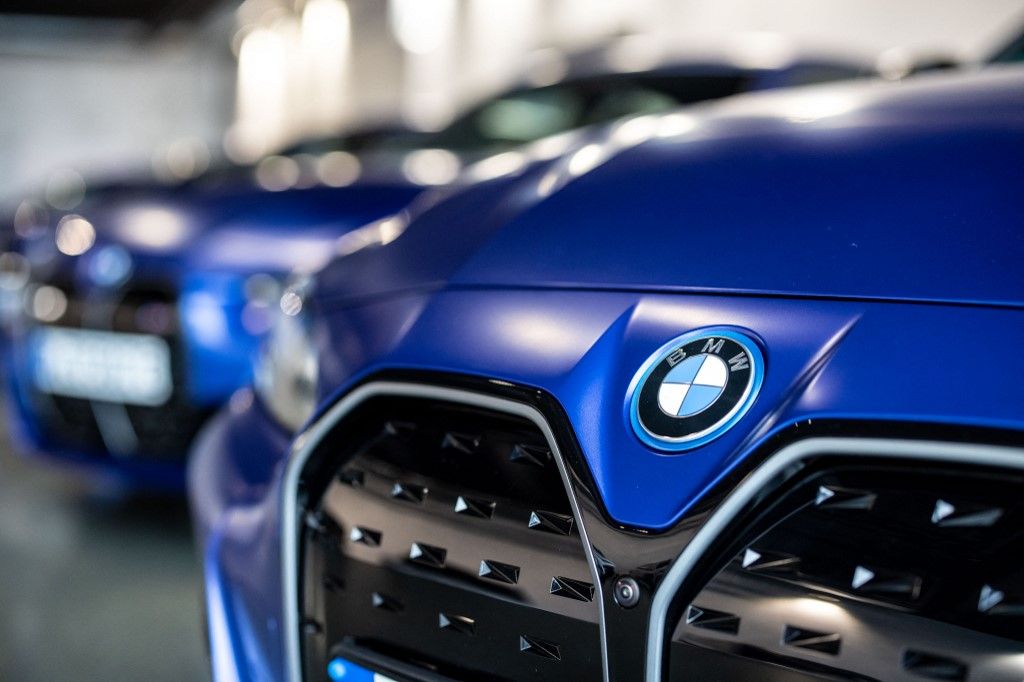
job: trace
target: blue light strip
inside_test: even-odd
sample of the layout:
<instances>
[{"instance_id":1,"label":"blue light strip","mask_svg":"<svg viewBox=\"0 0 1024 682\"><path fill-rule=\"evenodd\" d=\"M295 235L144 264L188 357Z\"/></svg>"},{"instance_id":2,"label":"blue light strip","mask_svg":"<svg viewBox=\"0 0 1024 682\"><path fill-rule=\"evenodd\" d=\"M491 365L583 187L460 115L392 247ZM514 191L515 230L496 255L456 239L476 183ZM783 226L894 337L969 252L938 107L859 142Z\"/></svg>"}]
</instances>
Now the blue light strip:
<instances>
[{"instance_id":1,"label":"blue light strip","mask_svg":"<svg viewBox=\"0 0 1024 682\"><path fill-rule=\"evenodd\" d=\"M336 657L329 662L327 666L327 672L329 679L333 682L393 682L395 681L382 675L374 672L348 660L340 657Z\"/></svg>"}]
</instances>

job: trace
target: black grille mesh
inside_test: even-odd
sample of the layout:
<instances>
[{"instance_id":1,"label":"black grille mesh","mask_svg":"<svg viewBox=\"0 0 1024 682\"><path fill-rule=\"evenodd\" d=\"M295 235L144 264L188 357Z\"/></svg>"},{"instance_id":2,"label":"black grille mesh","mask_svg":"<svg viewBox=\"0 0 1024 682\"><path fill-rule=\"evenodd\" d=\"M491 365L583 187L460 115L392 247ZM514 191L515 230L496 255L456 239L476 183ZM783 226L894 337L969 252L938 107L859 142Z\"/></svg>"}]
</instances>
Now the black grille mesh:
<instances>
[{"instance_id":1,"label":"black grille mesh","mask_svg":"<svg viewBox=\"0 0 1024 682\"><path fill-rule=\"evenodd\" d=\"M401 679L602 679L599 599L604 599L607 658L612 679L643 679L648 601L675 557L714 511L712 505L663 535L642 535L607 526L591 507L590 487L578 474L571 434L545 409L571 465L569 475L602 572L603 588L594 584L560 473L540 432L531 422L488 410L427 399L377 396L358 404L316 446L303 467L298 496L304 520L300 550L300 602L304 672L308 679L324 679L329 661L340 656ZM1018 500L1024 477L1018 470L925 459L926 451L895 449L915 459L822 452L782 471L752 497L690 569L671 600L662 673L670 680L922 680L1019 680L1024 672L1024 550L1024 501ZM621 574L637 578L644 591L635 609L613 604L611 583ZM660 554L668 557L648 579L638 562ZM737 479L718 493L728 495Z\"/></svg>"},{"instance_id":2,"label":"black grille mesh","mask_svg":"<svg viewBox=\"0 0 1024 682\"><path fill-rule=\"evenodd\" d=\"M169 287L139 283L115 294L82 296L64 282L69 307L57 325L72 328L159 335L170 345L174 391L166 404L159 406L123 405L138 446L133 452L111 454L149 457L159 459L183 459L195 435L214 410L192 404L183 388L187 382L187 371L177 315L176 296ZM34 411L39 417L45 437L55 445L105 456L108 452L89 400L49 394L33 390L29 397Z\"/></svg>"},{"instance_id":3,"label":"black grille mesh","mask_svg":"<svg viewBox=\"0 0 1024 682\"><path fill-rule=\"evenodd\" d=\"M1018 473L920 463L881 465L852 464L830 468L807 478L778 499L764 520L736 542L732 558L696 596L675 627L671 652L672 679L698 679L714 670L719 677L804 679L811 676L875 679L1020 679L1024 665L1024 503L1019 496L1023 479Z\"/></svg>"},{"instance_id":4,"label":"black grille mesh","mask_svg":"<svg viewBox=\"0 0 1024 682\"><path fill-rule=\"evenodd\" d=\"M304 520L302 585L304 666L307 679L324 679L327 663L334 655L386 657L424 673L460 679L601 679L599 611L591 574L558 467L541 433L531 422L486 410L418 399L379 398L370 400L345 419L319 447L320 456L307 483L312 499Z\"/></svg>"}]
</instances>

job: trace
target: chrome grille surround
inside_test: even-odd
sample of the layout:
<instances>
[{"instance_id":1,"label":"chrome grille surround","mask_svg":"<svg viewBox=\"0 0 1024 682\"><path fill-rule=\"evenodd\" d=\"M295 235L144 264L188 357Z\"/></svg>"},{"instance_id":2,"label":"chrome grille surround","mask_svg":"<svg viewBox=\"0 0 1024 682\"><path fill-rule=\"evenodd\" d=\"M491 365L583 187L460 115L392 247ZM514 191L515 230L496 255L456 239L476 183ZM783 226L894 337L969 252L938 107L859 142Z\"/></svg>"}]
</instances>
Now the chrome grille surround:
<instances>
[{"instance_id":1,"label":"chrome grille surround","mask_svg":"<svg viewBox=\"0 0 1024 682\"><path fill-rule=\"evenodd\" d=\"M680 589L687 589L692 569L714 549L716 540L753 502L782 482L795 479L805 464L834 457L857 457L869 461L900 460L1024 471L1024 448L931 440L860 437L806 437L771 452L761 464L747 468L746 476L721 493L697 530L683 542L668 536L625 537L625 545L640 547L667 541L685 549L673 551L664 571L652 583L651 610L646 633L640 634L648 649L642 653L645 679L652 681L664 679L663 659L670 638L666 638L667 620L672 603ZM615 529L601 528L591 509L582 508L587 491L571 484L573 467L556 439L557 426L551 426L545 412L518 400L493 396L483 387L479 390L434 385L429 378L418 381L376 381L359 386L333 406L297 439L283 479L282 571L285 609L286 662L290 679L301 679L303 666L300 624L299 578L298 573L302 517L299 504L300 482L304 466L319 444L343 418L367 400L378 397L422 398L484 409L526 419L544 435L556 462L584 547L600 610L601 657L604 680L609 679L609 638L623 614L607 614L613 621L608 623L605 609L617 609L605 601L608 575L590 540L607 542L609 534L621 536ZM795 646L803 646L816 632L790 632ZM586 522L594 524L588 537ZM925 666L935 663L923 660Z\"/></svg>"},{"instance_id":2,"label":"chrome grille surround","mask_svg":"<svg viewBox=\"0 0 1024 682\"><path fill-rule=\"evenodd\" d=\"M281 568L283 592L286 671L289 679L301 680L303 667L300 636L300 578L298 574L302 517L303 511L299 503L300 482L304 468L317 447L348 414L370 399L379 397L418 398L474 407L525 419L538 429L546 441L556 465L572 510L593 583L600 596L600 574L569 477L568 469L553 432L541 411L527 404L474 391L417 383L394 381L376 381L358 387L335 404L296 439L283 478L281 506L282 563ZM596 600L599 612L600 640L603 677L607 681L608 673L603 601L599 596Z\"/></svg>"},{"instance_id":3,"label":"chrome grille surround","mask_svg":"<svg viewBox=\"0 0 1024 682\"><path fill-rule=\"evenodd\" d=\"M710 516L676 559L655 593L648 636L646 679L650 682L661 681L668 615L671 603L716 539L728 530L733 521L766 490L781 481L793 478L804 463L819 458L857 457L876 460L905 460L945 464L959 464L974 467L1024 470L1024 449L1018 447L919 440L843 437L817 437L798 441L780 449L754 470L730 493Z\"/></svg>"}]
</instances>

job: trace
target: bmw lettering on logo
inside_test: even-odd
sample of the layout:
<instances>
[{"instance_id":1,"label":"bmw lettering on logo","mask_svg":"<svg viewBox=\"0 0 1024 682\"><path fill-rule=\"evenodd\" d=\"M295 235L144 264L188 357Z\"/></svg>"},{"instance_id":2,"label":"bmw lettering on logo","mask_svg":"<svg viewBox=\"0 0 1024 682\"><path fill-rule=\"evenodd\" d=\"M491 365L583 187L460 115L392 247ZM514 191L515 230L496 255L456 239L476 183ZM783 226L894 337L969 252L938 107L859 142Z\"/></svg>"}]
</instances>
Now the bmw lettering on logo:
<instances>
[{"instance_id":1,"label":"bmw lettering on logo","mask_svg":"<svg viewBox=\"0 0 1024 682\"><path fill-rule=\"evenodd\" d=\"M630 420L637 435L647 445L661 450L681 451L698 447L721 435L740 419L752 403L760 387L763 375L763 358L757 344L745 335L732 330L713 329L697 331L678 337L655 353L638 373L631 385Z\"/></svg>"}]
</instances>

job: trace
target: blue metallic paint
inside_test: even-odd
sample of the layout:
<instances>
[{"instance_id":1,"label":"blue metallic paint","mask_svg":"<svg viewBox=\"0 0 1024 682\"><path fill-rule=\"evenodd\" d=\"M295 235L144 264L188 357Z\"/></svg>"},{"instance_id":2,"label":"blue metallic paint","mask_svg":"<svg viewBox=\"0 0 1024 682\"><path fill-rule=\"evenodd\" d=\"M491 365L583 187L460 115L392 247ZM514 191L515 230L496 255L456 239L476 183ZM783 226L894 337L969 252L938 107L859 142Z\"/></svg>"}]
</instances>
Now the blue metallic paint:
<instances>
[{"instance_id":1,"label":"blue metallic paint","mask_svg":"<svg viewBox=\"0 0 1024 682\"><path fill-rule=\"evenodd\" d=\"M668 137L653 136L640 144L616 145L614 130L596 143L610 158L591 172L574 178L571 156L551 169L535 168L509 190L498 188L476 191L421 217L416 229L384 252L338 261L323 272L322 289L336 296L357 297L444 283L454 286L541 287L648 290L1022 305L1024 301L1024 233L1020 228L1019 201L1024 169L1005 158L1024 136L1019 73L1011 68L959 79L956 88L930 86L941 78L921 76L915 83L831 86L758 94L701 107L714 115L694 115L684 134ZM419 258L428 244L444 243L431 260ZM547 197L539 189L547 182L561 188ZM477 219L459 220L460 211Z\"/></svg>"},{"instance_id":2,"label":"blue metallic paint","mask_svg":"<svg viewBox=\"0 0 1024 682\"><path fill-rule=\"evenodd\" d=\"M1024 362L1011 356L1000 361L1006 371L985 375L986 389L965 404L962 386L977 385L975 365L949 360L949 348L973 349L979 338L997 339L1009 349L1024 341L1024 312L976 308L952 309L907 304L774 300L722 296L678 297L672 295L549 291L448 291L434 295L385 355L343 376L324 377L325 385L342 387L323 402L329 403L362 376L390 367L469 373L542 388L555 396L567 411L609 514L624 525L658 529L669 526L708 488L722 477L754 440L806 419L857 418L896 421L952 422L975 426L1018 427L1024 423L1019 404L1008 400L1024 372ZM622 408L633 374L652 352L680 333L714 323L759 330L769 367L759 396L739 427L683 457L654 452L637 441ZM346 323L342 312L330 324L341 331L326 341L327 348L357 345L365 332ZM837 359L849 357L853 362L836 369ZM894 377L909 377L894 386Z\"/></svg>"},{"instance_id":3,"label":"blue metallic paint","mask_svg":"<svg viewBox=\"0 0 1024 682\"><path fill-rule=\"evenodd\" d=\"M280 475L283 456L288 450L291 438L253 399L251 391L243 388L220 415L214 418L197 439L198 450L246 453L239 457L203 457L189 463L189 487L195 532L204 557L208 625L213 648L222 640L231 645L219 653L225 665L213 668L217 680L259 680L282 679L280 600L267 597L281 592L280 564L275 557L280 541L278 528L264 520L279 517L280 499L268 486Z\"/></svg>"},{"instance_id":4,"label":"blue metallic paint","mask_svg":"<svg viewBox=\"0 0 1024 682\"><path fill-rule=\"evenodd\" d=\"M319 288L322 410L361 381L383 369L431 370L499 379L548 391L567 413L607 514L621 525L656 531L668 528L773 436L823 420L1024 431L1020 386L1024 373L1024 282L1019 265L1024 255L1024 206L1019 159L1024 148L1024 71L1008 69L984 76L922 79L920 85L827 89L721 105L698 117L698 136L651 140L617 153L607 163L544 198L536 186L551 169L544 165L422 205L407 232L391 244L337 261L325 270ZM242 680L282 676L279 527L281 476L289 445L256 404L243 404L211 425L194 450L190 484L200 540L218 538L216 587L227 593L235 617L249 621L232 639ZM636 439L623 406L631 378L650 355L679 334L717 324L752 330L763 344L767 372L758 398L735 428L683 457L654 451ZM792 102L824 93L846 96L844 113L811 121L791 120Z\"/></svg>"}]
</instances>

